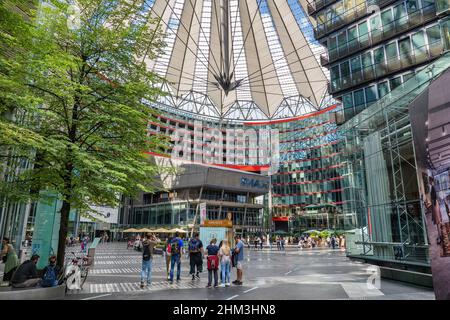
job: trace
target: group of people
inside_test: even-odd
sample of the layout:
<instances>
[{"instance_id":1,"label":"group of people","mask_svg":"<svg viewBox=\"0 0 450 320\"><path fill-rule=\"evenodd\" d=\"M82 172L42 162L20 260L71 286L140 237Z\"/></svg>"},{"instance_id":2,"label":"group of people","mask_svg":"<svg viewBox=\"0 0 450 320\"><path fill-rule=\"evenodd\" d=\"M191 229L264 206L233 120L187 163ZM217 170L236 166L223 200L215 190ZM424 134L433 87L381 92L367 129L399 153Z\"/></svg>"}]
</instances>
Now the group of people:
<instances>
[{"instance_id":1,"label":"group of people","mask_svg":"<svg viewBox=\"0 0 450 320\"><path fill-rule=\"evenodd\" d=\"M337 236L333 235L328 237L325 239L320 238L317 240L313 237L307 235L305 236L301 236L298 242L298 248L300 249L307 248L326 247L334 249L343 247L345 243L345 238L342 236Z\"/></svg>"},{"instance_id":2,"label":"group of people","mask_svg":"<svg viewBox=\"0 0 450 320\"><path fill-rule=\"evenodd\" d=\"M200 275L203 271L203 261L206 257L208 276L208 283L207 288L215 287L219 287L219 266L220 268L220 278L222 287L231 286L231 267L237 267L237 277L233 284L242 285L243 271L243 249L244 245L239 236L235 236L236 244L232 249L228 239L223 239L217 246L217 239L212 239L205 249L197 233L188 241L187 250L184 247L184 243L177 232L174 237L168 239L164 250L166 262L167 280L173 283L176 269L176 281L181 281L181 260L184 252L188 253L190 265L190 274L193 280L200 279ZM151 271L154 249L157 244L162 241L152 234L147 234L142 242L143 246L143 258L141 276L141 288L151 284Z\"/></svg>"},{"instance_id":3,"label":"group of people","mask_svg":"<svg viewBox=\"0 0 450 320\"><path fill-rule=\"evenodd\" d=\"M42 275L40 277L36 266L40 258L40 256L36 254L32 255L30 259L20 264L16 253L8 238L4 237L2 241L3 247L1 257L2 255L2 262L5 263L5 269L3 278L3 282L6 283L14 288L27 288L39 286L44 287L50 287L58 285L58 278L60 273L60 269L56 263L56 255L50 256L48 265L43 270Z\"/></svg>"}]
</instances>

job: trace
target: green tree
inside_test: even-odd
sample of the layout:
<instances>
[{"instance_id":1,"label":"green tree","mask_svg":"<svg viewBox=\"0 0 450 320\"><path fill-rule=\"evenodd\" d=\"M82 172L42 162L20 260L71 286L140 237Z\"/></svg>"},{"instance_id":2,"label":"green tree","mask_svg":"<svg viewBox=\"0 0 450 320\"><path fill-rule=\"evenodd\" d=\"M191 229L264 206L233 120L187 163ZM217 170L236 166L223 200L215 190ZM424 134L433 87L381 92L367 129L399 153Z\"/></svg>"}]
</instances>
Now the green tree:
<instances>
[{"instance_id":1,"label":"green tree","mask_svg":"<svg viewBox=\"0 0 450 320\"><path fill-rule=\"evenodd\" d=\"M146 60L155 58L163 44L160 30L156 26L156 21L150 18L145 1L81 0L76 2L79 11L74 9L67 0L51 0L35 9L30 9L27 15L18 14L16 8L24 2L12 0L0 3L0 36L2 52L0 56L0 137L1 155L9 159L30 160L34 164L31 168L13 172L10 166L5 166L4 175L15 178L0 181L0 193L7 198L22 201L38 198L40 190L48 190L60 196L62 203L58 250L58 265L63 265L69 213L74 208L86 212L91 204L117 206L120 194L132 196L141 191L151 192L155 190L154 177L163 170L150 161L147 151L162 152L167 146L167 140L158 136L146 135L147 123L154 113L147 104L163 93L160 89L161 79L147 69Z\"/></svg>"}]
</instances>

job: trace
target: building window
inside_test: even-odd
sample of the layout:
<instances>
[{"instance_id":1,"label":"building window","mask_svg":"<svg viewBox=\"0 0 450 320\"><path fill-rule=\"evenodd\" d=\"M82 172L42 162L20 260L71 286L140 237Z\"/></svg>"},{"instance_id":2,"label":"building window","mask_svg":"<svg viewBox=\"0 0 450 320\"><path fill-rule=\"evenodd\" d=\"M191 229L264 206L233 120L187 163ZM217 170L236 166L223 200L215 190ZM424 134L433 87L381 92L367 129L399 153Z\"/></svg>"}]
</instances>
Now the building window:
<instances>
[{"instance_id":1,"label":"building window","mask_svg":"<svg viewBox=\"0 0 450 320\"><path fill-rule=\"evenodd\" d=\"M340 65L340 69L341 75L342 85L344 86L348 84L350 79L350 68L348 60Z\"/></svg>"},{"instance_id":2,"label":"building window","mask_svg":"<svg viewBox=\"0 0 450 320\"><path fill-rule=\"evenodd\" d=\"M400 40L399 43L400 58L401 60L405 59L410 60L411 58L411 46L410 39L408 36L407 38Z\"/></svg>"},{"instance_id":3,"label":"building window","mask_svg":"<svg viewBox=\"0 0 450 320\"><path fill-rule=\"evenodd\" d=\"M414 53L417 57L426 53L426 47L424 33L423 31L420 31L412 35L412 44L414 51Z\"/></svg>"},{"instance_id":4,"label":"building window","mask_svg":"<svg viewBox=\"0 0 450 320\"><path fill-rule=\"evenodd\" d=\"M364 90L362 89L354 92L354 96L355 112L358 113L362 111L365 107L365 103Z\"/></svg>"},{"instance_id":5,"label":"building window","mask_svg":"<svg viewBox=\"0 0 450 320\"><path fill-rule=\"evenodd\" d=\"M346 53L347 51L347 35L345 31L344 32L338 35L338 46L339 54L341 55Z\"/></svg>"},{"instance_id":6,"label":"building window","mask_svg":"<svg viewBox=\"0 0 450 320\"><path fill-rule=\"evenodd\" d=\"M446 50L450 50L450 19L446 19L448 20L441 22L441 25L444 36L444 42L445 48Z\"/></svg>"},{"instance_id":7,"label":"building window","mask_svg":"<svg viewBox=\"0 0 450 320\"><path fill-rule=\"evenodd\" d=\"M349 94L344 95L342 99L343 102L344 114L345 119L350 119L354 114L353 102L352 93L347 93Z\"/></svg>"},{"instance_id":8,"label":"building window","mask_svg":"<svg viewBox=\"0 0 450 320\"><path fill-rule=\"evenodd\" d=\"M366 102L368 105L371 104L377 100L377 94L376 87L377 86L373 85L366 88L365 87Z\"/></svg>"},{"instance_id":9,"label":"building window","mask_svg":"<svg viewBox=\"0 0 450 320\"><path fill-rule=\"evenodd\" d=\"M389 80L390 84L391 91L395 89L396 87L400 86L402 82L401 81L401 77L399 76L394 78L393 78Z\"/></svg>"},{"instance_id":10,"label":"building window","mask_svg":"<svg viewBox=\"0 0 450 320\"><path fill-rule=\"evenodd\" d=\"M388 92L389 94L389 85L387 81L385 81L378 84L378 96L381 98L387 94Z\"/></svg>"},{"instance_id":11,"label":"building window","mask_svg":"<svg viewBox=\"0 0 450 320\"><path fill-rule=\"evenodd\" d=\"M396 23L396 27L398 28L407 27L408 18L404 4L405 3L402 3L394 7L394 16Z\"/></svg>"},{"instance_id":12,"label":"building window","mask_svg":"<svg viewBox=\"0 0 450 320\"><path fill-rule=\"evenodd\" d=\"M355 26L353 27L348 29L348 45L350 49L351 51L352 49L357 47L358 34L357 27Z\"/></svg>"},{"instance_id":13,"label":"building window","mask_svg":"<svg viewBox=\"0 0 450 320\"><path fill-rule=\"evenodd\" d=\"M381 19L383 27L383 31L385 35L387 33L392 30L393 30L393 17L391 9L389 8L381 13Z\"/></svg>"},{"instance_id":14,"label":"building window","mask_svg":"<svg viewBox=\"0 0 450 320\"><path fill-rule=\"evenodd\" d=\"M359 41L361 46L364 46L369 43L368 42L369 38L368 33L368 26L367 21L364 22L358 25L359 33Z\"/></svg>"},{"instance_id":15,"label":"building window","mask_svg":"<svg viewBox=\"0 0 450 320\"><path fill-rule=\"evenodd\" d=\"M393 42L385 46L386 50L386 52L387 64L392 63L396 61L398 56L397 55L397 43L395 42Z\"/></svg>"}]
</instances>

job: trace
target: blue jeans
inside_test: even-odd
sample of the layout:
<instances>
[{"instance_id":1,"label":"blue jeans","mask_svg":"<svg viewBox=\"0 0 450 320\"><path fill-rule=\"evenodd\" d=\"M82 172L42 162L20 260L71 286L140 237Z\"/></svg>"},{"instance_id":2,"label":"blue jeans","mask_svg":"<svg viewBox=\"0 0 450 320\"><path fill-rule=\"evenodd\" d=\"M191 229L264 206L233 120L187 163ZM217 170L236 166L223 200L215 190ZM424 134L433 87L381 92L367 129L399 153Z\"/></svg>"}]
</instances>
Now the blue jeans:
<instances>
[{"instance_id":1,"label":"blue jeans","mask_svg":"<svg viewBox=\"0 0 450 320\"><path fill-rule=\"evenodd\" d=\"M147 278L147 283L150 284L151 282L151 277L152 259L150 259L147 261L143 260L142 265L141 278L141 282L144 282L145 278Z\"/></svg>"},{"instance_id":2,"label":"blue jeans","mask_svg":"<svg viewBox=\"0 0 450 320\"><path fill-rule=\"evenodd\" d=\"M230 283L230 269L231 265L229 260L228 262L221 262L221 276L222 274L221 281L223 283Z\"/></svg>"},{"instance_id":3,"label":"blue jeans","mask_svg":"<svg viewBox=\"0 0 450 320\"><path fill-rule=\"evenodd\" d=\"M181 275L181 259L180 254L172 254L171 257L171 262L170 277L170 281L173 281L174 271L174 267L176 262L177 268L177 280L179 280Z\"/></svg>"}]
</instances>

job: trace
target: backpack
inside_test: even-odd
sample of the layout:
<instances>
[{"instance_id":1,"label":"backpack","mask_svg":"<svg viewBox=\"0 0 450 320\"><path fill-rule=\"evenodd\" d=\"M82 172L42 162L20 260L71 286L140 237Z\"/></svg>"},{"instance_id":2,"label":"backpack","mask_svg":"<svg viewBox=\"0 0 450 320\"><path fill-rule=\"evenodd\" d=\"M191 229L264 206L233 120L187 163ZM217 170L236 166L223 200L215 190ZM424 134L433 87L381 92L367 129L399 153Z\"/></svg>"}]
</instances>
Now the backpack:
<instances>
[{"instance_id":1,"label":"backpack","mask_svg":"<svg viewBox=\"0 0 450 320\"><path fill-rule=\"evenodd\" d=\"M42 283L42 287L53 287L57 279L56 278L56 274L55 267L53 266L49 266L48 265L47 270L43 277Z\"/></svg>"},{"instance_id":2,"label":"backpack","mask_svg":"<svg viewBox=\"0 0 450 320\"><path fill-rule=\"evenodd\" d=\"M180 253L180 249L179 244L180 239L176 238L172 240L171 245L171 254L178 254Z\"/></svg>"},{"instance_id":3,"label":"backpack","mask_svg":"<svg viewBox=\"0 0 450 320\"><path fill-rule=\"evenodd\" d=\"M189 243L189 252L196 253L194 252L198 252L200 244L200 241L196 240L197 239L192 239Z\"/></svg>"},{"instance_id":4,"label":"backpack","mask_svg":"<svg viewBox=\"0 0 450 320\"><path fill-rule=\"evenodd\" d=\"M143 260L145 261L149 261L152 257L152 253L150 249L150 245L148 244L144 244L143 247L144 248L143 251Z\"/></svg>"}]
</instances>

